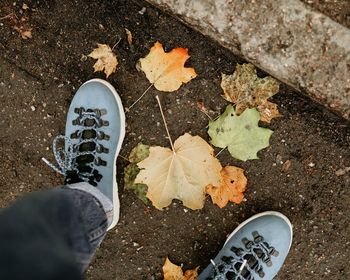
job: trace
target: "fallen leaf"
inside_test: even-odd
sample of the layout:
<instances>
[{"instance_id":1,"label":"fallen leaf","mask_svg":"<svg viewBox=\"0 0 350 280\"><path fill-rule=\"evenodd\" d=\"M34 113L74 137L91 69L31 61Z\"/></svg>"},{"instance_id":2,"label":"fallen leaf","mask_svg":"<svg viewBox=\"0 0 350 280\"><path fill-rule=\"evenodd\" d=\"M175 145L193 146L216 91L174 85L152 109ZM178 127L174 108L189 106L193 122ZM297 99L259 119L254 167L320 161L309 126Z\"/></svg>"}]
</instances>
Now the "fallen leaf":
<instances>
[{"instance_id":1,"label":"fallen leaf","mask_svg":"<svg viewBox=\"0 0 350 280\"><path fill-rule=\"evenodd\" d=\"M179 89L182 83L186 83L197 76L194 68L185 68L184 65L186 61L190 56L188 54L188 49L184 48L176 48L167 53L164 52L162 44L160 42L156 42L146 57L140 59L141 68L144 72L148 80L154 85L156 89L160 91L171 92Z\"/></svg>"},{"instance_id":2,"label":"fallen leaf","mask_svg":"<svg viewBox=\"0 0 350 280\"><path fill-rule=\"evenodd\" d=\"M147 158L149 156L149 152L150 146L142 143L138 143L138 145L134 148L132 150L128 158L131 163L138 163L143 160Z\"/></svg>"},{"instance_id":3,"label":"fallen leaf","mask_svg":"<svg viewBox=\"0 0 350 280\"><path fill-rule=\"evenodd\" d=\"M131 31L126 28L125 27L125 31L127 35L127 40L130 47L132 44L132 35Z\"/></svg>"},{"instance_id":4,"label":"fallen leaf","mask_svg":"<svg viewBox=\"0 0 350 280\"><path fill-rule=\"evenodd\" d=\"M140 143L135 147L133 148L128 158L131 163L124 168L124 184L125 188L133 191L140 200L147 204L148 200L146 196L148 187L144 184L139 183L135 183L135 180L140 171L140 170L136 164L143 160L149 156L149 150L150 146Z\"/></svg>"},{"instance_id":5,"label":"fallen leaf","mask_svg":"<svg viewBox=\"0 0 350 280\"><path fill-rule=\"evenodd\" d=\"M260 105L257 106L257 109L260 113L260 120L267 123L270 123L273 118L280 117L282 116L279 112L277 104L273 103L269 101L265 100L266 101L262 101Z\"/></svg>"},{"instance_id":6,"label":"fallen leaf","mask_svg":"<svg viewBox=\"0 0 350 280\"><path fill-rule=\"evenodd\" d=\"M292 160L287 160L283 163L282 168L282 172L287 172L288 171L290 167L292 162L290 161Z\"/></svg>"},{"instance_id":7,"label":"fallen leaf","mask_svg":"<svg viewBox=\"0 0 350 280\"><path fill-rule=\"evenodd\" d=\"M269 76L264 78L259 78L256 73L256 68L251 63L241 65L237 64L235 72L231 75L222 74L222 79L221 86L224 91L224 98L228 101L234 103L236 106L236 112L239 116L246 108L257 108L261 115L261 120L269 123L273 117L281 116L278 110L277 105L266 100L279 91L279 82L275 79Z\"/></svg>"},{"instance_id":8,"label":"fallen leaf","mask_svg":"<svg viewBox=\"0 0 350 280\"><path fill-rule=\"evenodd\" d=\"M229 201L233 202L238 204L242 202L244 197L243 193L245 192L247 184L247 179L244 174L244 170L240 168L232 166L225 166L221 171L222 181L220 186L208 185L206 188L206 193L210 195L214 204L216 204L221 208L225 207Z\"/></svg>"},{"instance_id":9,"label":"fallen leaf","mask_svg":"<svg viewBox=\"0 0 350 280\"><path fill-rule=\"evenodd\" d=\"M139 163L138 166L141 170L134 182L148 185L147 199L148 197L157 209L161 209L170 205L173 199L178 199L183 201L184 206L194 210L203 208L205 199L205 187L210 184L216 185L220 185L220 176L221 164L213 155L213 148L204 140L198 136L192 136L186 133L175 141L174 146L174 151L168 148L160 147L151 147L149 157Z\"/></svg>"},{"instance_id":10,"label":"fallen leaf","mask_svg":"<svg viewBox=\"0 0 350 280\"><path fill-rule=\"evenodd\" d=\"M228 150L233 157L245 161L251 159L258 159L257 154L258 151L269 146L269 139L273 132L270 129L258 127L260 116L259 112L255 109L246 109L239 117L236 113L232 105L228 105L224 113L217 119L209 122L209 126L208 133L211 138L211 142L214 146L222 148L228 147Z\"/></svg>"},{"instance_id":11,"label":"fallen leaf","mask_svg":"<svg viewBox=\"0 0 350 280\"><path fill-rule=\"evenodd\" d=\"M209 111L205 106L204 102L200 101L198 101L197 104L197 108L201 111L207 115Z\"/></svg>"},{"instance_id":12,"label":"fallen leaf","mask_svg":"<svg viewBox=\"0 0 350 280\"><path fill-rule=\"evenodd\" d=\"M199 267L198 267L194 269L183 272L181 267L174 264L167 258L163 266L164 280L196 280L198 276L198 271Z\"/></svg>"},{"instance_id":13,"label":"fallen leaf","mask_svg":"<svg viewBox=\"0 0 350 280\"><path fill-rule=\"evenodd\" d=\"M15 30L21 35L22 39L28 39L32 38L32 28L28 27L23 25L24 26L15 26L13 27L14 29Z\"/></svg>"},{"instance_id":14,"label":"fallen leaf","mask_svg":"<svg viewBox=\"0 0 350 280\"><path fill-rule=\"evenodd\" d=\"M98 60L97 61L94 65L94 72L102 71L106 74L107 78L113 73L116 71L116 68L118 64L117 58L116 56L108 45L104 44L96 44L99 46L93 50L88 56Z\"/></svg>"}]
</instances>

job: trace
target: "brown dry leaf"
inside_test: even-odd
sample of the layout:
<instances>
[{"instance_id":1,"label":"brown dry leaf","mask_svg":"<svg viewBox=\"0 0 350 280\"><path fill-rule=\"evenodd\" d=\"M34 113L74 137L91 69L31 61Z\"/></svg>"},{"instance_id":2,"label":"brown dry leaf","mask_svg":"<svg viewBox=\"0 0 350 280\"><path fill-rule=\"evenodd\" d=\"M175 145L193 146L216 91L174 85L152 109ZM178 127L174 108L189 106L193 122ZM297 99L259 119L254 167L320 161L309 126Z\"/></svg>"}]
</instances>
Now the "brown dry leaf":
<instances>
[{"instance_id":1,"label":"brown dry leaf","mask_svg":"<svg viewBox=\"0 0 350 280\"><path fill-rule=\"evenodd\" d=\"M251 63L241 65L237 64L235 72L231 75L222 74L222 79L221 86L224 91L224 98L228 101L234 103L236 106L236 112L239 116L246 108L257 108L261 115L261 120L269 123L273 117L281 116L278 110L277 105L267 100L269 98L279 91L279 82L271 77L259 78L256 73L256 68Z\"/></svg>"},{"instance_id":2,"label":"brown dry leaf","mask_svg":"<svg viewBox=\"0 0 350 280\"><path fill-rule=\"evenodd\" d=\"M270 123L273 118L282 116L278 110L277 104L273 103L269 101L266 100L261 102L261 104L257 106L257 110L259 111L261 117L260 118L261 121L265 122Z\"/></svg>"},{"instance_id":3,"label":"brown dry leaf","mask_svg":"<svg viewBox=\"0 0 350 280\"><path fill-rule=\"evenodd\" d=\"M183 272L181 267L174 264L167 258L163 266L164 280L196 280L198 276L198 271L199 267L196 268L191 270L187 270L186 272Z\"/></svg>"},{"instance_id":4,"label":"brown dry leaf","mask_svg":"<svg viewBox=\"0 0 350 280\"><path fill-rule=\"evenodd\" d=\"M21 35L22 39L28 39L32 38L32 28L24 26L19 26L21 27L16 26L12 27Z\"/></svg>"},{"instance_id":5,"label":"brown dry leaf","mask_svg":"<svg viewBox=\"0 0 350 280\"><path fill-rule=\"evenodd\" d=\"M146 57L140 59L141 68L144 72L148 80L154 85L156 89L160 91L171 92L179 89L182 83L186 83L197 76L194 68L185 68L184 65L186 61L190 56L188 54L188 49L184 48L176 48L167 53L164 52L162 44L160 42L156 42Z\"/></svg>"},{"instance_id":6,"label":"brown dry leaf","mask_svg":"<svg viewBox=\"0 0 350 280\"><path fill-rule=\"evenodd\" d=\"M287 172L291 166L292 163L291 160L287 160L283 163L282 168L282 172Z\"/></svg>"},{"instance_id":7,"label":"brown dry leaf","mask_svg":"<svg viewBox=\"0 0 350 280\"><path fill-rule=\"evenodd\" d=\"M162 147L151 147L149 157L137 164L141 170L135 179L135 183L147 184L148 188L147 196L156 208L161 209L170 205L173 199L178 199L182 201L185 206L193 210L203 208L205 199L205 187L210 184L219 185L221 176L220 171L222 168L220 163L213 155L213 148L204 140L198 136L192 136L186 133L175 141L174 146L174 153L171 149Z\"/></svg>"},{"instance_id":8,"label":"brown dry leaf","mask_svg":"<svg viewBox=\"0 0 350 280\"><path fill-rule=\"evenodd\" d=\"M225 207L229 201L239 204L243 201L244 196L243 194L246 189L247 183L247 179L244 174L244 170L240 168L232 166L226 166L221 170L221 174L222 178L221 185L218 187L214 185L208 185L206 188L206 193L210 195L214 204L216 204L221 208Z\"/></svg>"},{"instance_id":9,"label":"brown dry leaf","mask_svg":"<svg viewBox=\"0 0 350 280\"><path fill-rule=\"evenodd\" d=\"M127 40L130 47L132 44L132 35L131 31L126 28L125 27L125 31L127 35Z\"/></svg>"},{"instance_id":10,"label":"brown dry leaf","mask_svg":"<svg viewBox=\"0 0 350 280\"><path fill-rule=\"evenodd\" d=\"M117 58L116 56L108 45L104 44L96 44L99 46L93 50L88 56L98 60L97 61L94 65L94 72L102 71L106 74L107 78L113 73L116 71L116 68L118 64Z\"/></svg>"},{"instance_id":11,"label":"brown dry leaf","mask_svg":"<svg viewBox=\"0 0 350 280\"><path fill-rule=\"evenodd\" d=\"M200 101L198 101L197 104L197 108L201 111L207 115L209 111L205 106L204 102Z\"/></svg>"}]
</instances>

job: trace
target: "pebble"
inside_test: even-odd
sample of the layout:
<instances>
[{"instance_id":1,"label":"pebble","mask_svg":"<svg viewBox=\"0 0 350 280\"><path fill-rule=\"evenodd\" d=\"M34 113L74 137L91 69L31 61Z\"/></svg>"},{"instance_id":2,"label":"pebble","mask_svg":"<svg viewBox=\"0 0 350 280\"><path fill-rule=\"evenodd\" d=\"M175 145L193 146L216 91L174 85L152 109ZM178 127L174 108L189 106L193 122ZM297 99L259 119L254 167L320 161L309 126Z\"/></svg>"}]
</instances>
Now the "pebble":
<instances>
[{"instance_id":1,"label":"pebble","mask_svg":"<svg viewBox=\"0 0 350 280\"><path fill-rule=\"evenodd\" d=\"M346 167L343 169L339 169L335 172L336 176L342 176L346 174L346 173L350 171L350 167Z\"/></svg>"},{"instance_id":2,"label":"pebble","mask_svg":"<svg viewBox=\"0 0 350 280\"><path fill-rule=\"evenodd\" d=\"M283 164L282 157L282 156L278 154L276 157L276 164Z\"/></svg>"},{"instance_id":3,"label":"pebble","mask_svg":"<svg viewBox=\"0 0 350 280\"><path fill-rule=\"evenodd\" d=\"M196 239L193 243L193 249L196 250L201 249L202 248L202 244L198 241Z\"/></svg>"},{"instance_id":4,"label":"pebble","mask_svg":"<svg viewBox=\"0 0 350 280\"><path fill-rule=\"evenodd\" d=\"M138 13L141 15L143 15L146 11L146 7L143 7Z\"/></svg>"},{"instance_id":5,"label":"pebble","mask_svg":"<svg viewBox=\"0 0 350 280\"><path fill-rule=\"evenodd\" d=\"M35 106L32 106L30 107L33 112L36 110Z\"/></svg>"}]
</instances>

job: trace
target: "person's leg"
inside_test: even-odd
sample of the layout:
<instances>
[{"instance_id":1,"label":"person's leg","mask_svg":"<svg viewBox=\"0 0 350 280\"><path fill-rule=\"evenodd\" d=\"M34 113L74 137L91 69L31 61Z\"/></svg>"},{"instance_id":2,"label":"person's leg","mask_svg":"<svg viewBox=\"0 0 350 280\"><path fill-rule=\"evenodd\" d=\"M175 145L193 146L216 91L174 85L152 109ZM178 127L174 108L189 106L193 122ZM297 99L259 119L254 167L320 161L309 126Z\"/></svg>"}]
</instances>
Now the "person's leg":
<instances>
[{"instance_id":1,"label":"person's leg","mask_svg":"<svg viewBox=\"0 0 350 280\"><path fill-rule=\"evenodd\" d=\"M113 212L112 204L103 194L86 183L79 183L69 186L60 187L47 191L37 192L26 196L0 212L0 279L80 279L82 274L91 260L93 255L106 233L108 227L112 220L107 218L106 212L109 213Z\"/></svg>"},{"instance_id":2,"label":"person's leg","mask_svg":"<svg viewBox=\"0 0 350 280\"><path fill-rule=\"evenodd\" d=\"M108 82L98 79L93 79L81 86L72 100L67 117L65 136L59 136L54 140L53 148L58 167L43 159L46 163L59 173L65 176L65 182L66 186L47 191L32 194L22 199L0 213L0 279L80 279L83 272L89 263L96 249L101 242L107 230L116 225L119 218L119 207L118 188L116 180L116 159L125 135L125 118L122 104L116 91ZM59 140L64 140L64 149L57 148Z\"/></svg>"},{"instance_id":3,"label":"person's leg","mask_svg":"<svg viewBox=\"0 0 350 280\"><path fill-rule=\"evenodd\" d=\"M252 280L257 279L272 280L281 268L288 254L292 241L292 226L288 218L279 212L271 211L267 211L256 215L245 221L235 229L227 239L223 247L205 270L199 275L198 280Z\"/></svg>"}]
</instances>

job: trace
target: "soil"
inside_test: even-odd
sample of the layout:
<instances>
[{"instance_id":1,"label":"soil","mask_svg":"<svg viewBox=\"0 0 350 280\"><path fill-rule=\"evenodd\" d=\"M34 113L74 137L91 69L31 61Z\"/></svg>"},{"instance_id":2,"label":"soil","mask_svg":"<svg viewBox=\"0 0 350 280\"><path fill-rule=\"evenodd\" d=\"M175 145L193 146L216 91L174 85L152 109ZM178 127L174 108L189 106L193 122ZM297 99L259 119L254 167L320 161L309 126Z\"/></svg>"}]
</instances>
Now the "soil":
<instances>
[{"instance_id":1,"label":"soil","mask_svg":"<svg viewBox=\"0 0 350 280\"><path fill-rule=\"evenodd\" d=\"M244 61L171 17L141 1L71 0L26 0L29 9L23 9L23 2L3 0L0 5L0 100L1 104L0 169L0 206L4 207L20 196L32 191L51 188L64 181L40 161L43 156L53 161L51 143L56 135L64 132L66 110L77 88L85 81L94 77L105 78L102 73L93 73L93 60L86 57L99 42L112 45L119 59L118 71L107 80L118 90L125 107L130 106L150 84L144 76L135 66L139 58L145 56L155 41L160 40L167 50L176 47L188 47L191 57L188 64L196 69L198 77L174 93L163 94L152 88L140 102L127 113L127 134L117 163L121 205L121 215L119 225L109 232L86 274L87 279L162 279L161 268L167 256L174 262L188 268L199 266L203 269L222 246L227 235L240 223L255 213L267 210L280 211L289 217L294 227L294 241L288 258L276 279L349 279L350 235L350 173L345 171L350 165L350 124L301 94L284 85L273 99L284 116L273 120L268 127L274 130L269 147L259 153L260 160L242 162L233 160L226 150L218 156L223 164L233 164L244 168L249 181L245 202L239 205L231 204L221 210L207 199L204 209L197 211L186 210L178 200L162 212L139 201L133 193L123 188L123 169L127 163L124 159L138 142L154 145L169 146L155 96L160 95L171 134L174 139L186 132L208 139L206 128L209 119L197 107L197 102L203 102L213 118L222 112L227 104L221 96L221 72L232 73L236 64ZM22 39L13 26L22 24L32 27L32 39ZM128 45L125 28L131 31L133 38L132 46ZM288 159L291 163L290 168L283 171L282 166Z\"/></svg>"}]
</instances>

